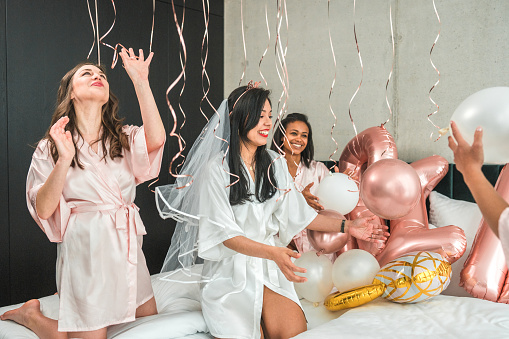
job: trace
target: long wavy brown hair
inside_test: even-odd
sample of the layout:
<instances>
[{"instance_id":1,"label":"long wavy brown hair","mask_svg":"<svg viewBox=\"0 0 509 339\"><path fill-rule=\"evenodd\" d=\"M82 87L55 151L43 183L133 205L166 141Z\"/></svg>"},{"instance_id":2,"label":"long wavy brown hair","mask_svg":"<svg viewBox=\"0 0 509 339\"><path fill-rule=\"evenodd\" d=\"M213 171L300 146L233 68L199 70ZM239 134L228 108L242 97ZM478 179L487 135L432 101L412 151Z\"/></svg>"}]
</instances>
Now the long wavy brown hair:
<instances>
[{"instance_id":1,"label":"long wavy brown hair","mask_svg":"<svg viewBox=\"0 0 509 339\"><path fill-rule=\"evenodd\" d=\"M91 65L100 69L105 74L104 66L89 62L82 62L69 71L61 80L57 95L56 107L52 117L50 126L42 139L48 139L50 152L55 164L59 156L55 143L49 133L52 126L63 116L68 116L69 122L64 129L70 131L73 136L76 132L82 140L83 137L78 127L76 114L73 102L71 96L73 89L73 78L78 69L85 65ZM127 135L122 131L123 123L123 119L118 118L118 98L112 93L110 88L108 102L103 105L101 114L102 118L102 134L99 139L95 140L91 145L101 141L103 152L102 158L106 161L108 154L111 159L118 157L123 157L122 152L123 148L130 150ZM84 168L79 159L77 143L73 137L73 141L76 152L71 165L73 167L77 166L82 169ZM107 142L109 142L109 153L106 147Z\"/></svg>"}]
</instances>

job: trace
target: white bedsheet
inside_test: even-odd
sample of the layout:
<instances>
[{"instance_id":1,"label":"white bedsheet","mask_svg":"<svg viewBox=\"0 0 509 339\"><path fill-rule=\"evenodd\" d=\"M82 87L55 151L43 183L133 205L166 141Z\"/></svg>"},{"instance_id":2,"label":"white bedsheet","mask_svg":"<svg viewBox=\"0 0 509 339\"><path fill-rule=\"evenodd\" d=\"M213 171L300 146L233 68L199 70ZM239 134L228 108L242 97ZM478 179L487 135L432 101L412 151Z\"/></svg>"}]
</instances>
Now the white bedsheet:
<instances>
[{"instance_id":1,"label":"white bedsheet","mask_svg":"<svg viewBox=\"0 0 509 339\"><path fill-rule=\"evenodd\" d=\"M323 304L313 304L301 299L310 330L294 338L298 339L353 338L389 338L410 336L414 338L426 338L440 336L444 338L509 338L509 305L471 298L440 295L427 301L415 304L398 304L380 298L370 303L353 309L334 312L326 310ZM174 338L197 339L207 339L212 338L208 333L201 311L199 300L199 287L197 283L185 284L160 280L162 274L151 276L159 314L138 319L134 322L111 326L108 330L108 338L123 339L167 339ZM26 328L11 321L0 321L0 339L37 339L36 335ZM58 297L54 295L40 299L43 314L55 320L58 315ZM22 305L18 304L0 308L0 314ZM182 280L193 280L180 273L171 278Z\"/></svg>"},{"instance_id":2,"label":"white bedsheet","mask_svg":"<svg viewBox=\"0 0 509 339\"><path fill-rule=\"evenodd\" d=\"M195 283L187 284L162 281L158 278L166 274L152 275L152 283L159 314L152 316L140 318L133 322L110 326L108 330L107 338L124 339L165 339L176 338L195 339L212 338L208 333L207 327L203 318L199 301L199 285ZM11 321L0 321L0 339L38 339L34 333L26 328ZM40 299L43 314L53 319L58 319L58 296L52 295ZM0 315L8 310L16 308L23 304L18 304L0 308ZM183 274L177 274L174 278L182 280L191 280Z\"/></svg>"},{"instance_id":3,"label":"white bedsheet","mask_svg":"<svg viewBox=\"0 0 509 339\"><path fill-rule=\"evenodd\" d=\"M439 295L427 301L414 304L400 304L391 302L381 298L359 307L352 309L336 319L296 336L295 339L360 338L465 338L509 338L509 305L474 298Z\"/></svg>"}]
</instances>

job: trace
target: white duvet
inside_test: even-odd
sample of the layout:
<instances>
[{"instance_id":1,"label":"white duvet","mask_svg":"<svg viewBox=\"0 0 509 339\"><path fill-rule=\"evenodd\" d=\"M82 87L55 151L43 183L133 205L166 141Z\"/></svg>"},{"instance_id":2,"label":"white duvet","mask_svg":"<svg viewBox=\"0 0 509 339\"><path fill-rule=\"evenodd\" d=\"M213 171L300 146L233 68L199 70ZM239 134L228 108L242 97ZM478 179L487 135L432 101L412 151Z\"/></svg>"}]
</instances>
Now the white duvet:
<instances>
[{"instance_id":1,"label":"white duvet","mask_svg":"<svg viewBox=\"0 0 509 339\"><path fill-rule=\"evenodd\" d=\"M314 305L305 300L301 300L306 315L309 330L295 337L296 339L355 338L398 338L402 337L423 338L437 337L446 338L509 338L509 305L472 298L439 295L427 301L414 304L398 304L380 298L365 305L346 311L332 312L325 309L323 305ZM108 338L125 339L167 339L176 338L195 339L211 338L202 315L199 300L200 292L198 283L179 283L159 280L164 274L152 275L152 282L159 313L158 315L138 319L134 322L111 326L108 330ZM0 339L37 339L36 335L26 328L11 321L0 321ZM54 295L40 299L43 314L55 320L58 315L58 297ZM185 280L193 280L180 273L172 275L172 279ZM0 314L22 305L18 304L0 308Z\"/></svg>"}]
</instances>

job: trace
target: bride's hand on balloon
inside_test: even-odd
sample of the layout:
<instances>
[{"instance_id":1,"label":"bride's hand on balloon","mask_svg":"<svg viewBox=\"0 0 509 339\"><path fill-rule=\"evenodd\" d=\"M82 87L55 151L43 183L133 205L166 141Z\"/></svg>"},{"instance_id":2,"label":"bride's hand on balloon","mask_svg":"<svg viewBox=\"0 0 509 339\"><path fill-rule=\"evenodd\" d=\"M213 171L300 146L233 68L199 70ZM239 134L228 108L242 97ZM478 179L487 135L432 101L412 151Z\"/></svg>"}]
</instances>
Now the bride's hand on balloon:
<instances>
[{"instance_id":1,"label":"bride's hand on balloon","mask_svg":"<svg viewBox=\"0 0 509 339\"><path fill-rule=\"evenodd\" d=\"M372 221L378 218L374 215L370 217L359 218L354 220L350 220L346 222L345 231L354 237L361 240L372 242L381 243L385 243L389 234L387 225L383 225L376 223Z\"/></svg>"},{"instance_id":2,"label":"bride's hand on balloon","mask_svg":"<svg viewBox=\"0 0 509 339\"><path fill-rule=\"evenodd\" d=\"M296 275L295 272L305 273L306 269L297 266L292 262L291 258L299 258L300 254L293 251L286 247L281 247L273 246L269 259L273 261L277 264L281 271L289 281L293 282L302 283L308 280L304 277Z\"/></svg>"},{"instance_id":3,"label":"bride's hand on balloon","mask_svg":"<svg viewBox=\"0 0 509 339\"><path fill-rule=\"evenodd\" d=\"M144 81L148 80L149 72L149 67L154 54L152 51L146 59L144 59L144 54L142 49L139 49L139 56L136 56L132 48L127 49L123 48L120 54L125 69L134 84L139 81Z\"/></svg>"},{"instance_id":4,"label":"bride's hand on balloon","mask_svg":"<svg viewBox=\"0 0 509 339\"><path fill-rule=\"evenodd\" d=\"M53 140L57 149L58 155L58 161L63 162L70 165L74 157L75 153L75 149L71 133L65 130L65 127L69 121L69 117L65 116L59 119L51 128L49 134Z\"/></svg>"},{"instance_id":5,"label":"bride's hand on balloon","mask_svg":"<svg viewBox=\"0 0 509 339\"><path fill-rule=\"evenodd\" d=\"M310 193L310 188L314 185L314 181L313 183L308 184L301 193L303 193L302 194L306 200L307 204L314 209L320 211L324 209L324 207L318 202L319 198Z\"/></svg>"},{"instance_id":6,"label":"bride's hand on balloon","mask_svg":"<svg viewBox=\"0 0 509 339\"><path fill-rule=\"evenodd\" d=\"M474 140L471 146L463 137L454 121L451 121L451 128L453 136L449 136L448 140L449 144L449 148L454 152L454 161L459 172L465 175L473 171L481 171L481 168L484 161L484 157L482 140L483 132L481 127L477 128L474 135Z\"/></svg>"}]
</instances>

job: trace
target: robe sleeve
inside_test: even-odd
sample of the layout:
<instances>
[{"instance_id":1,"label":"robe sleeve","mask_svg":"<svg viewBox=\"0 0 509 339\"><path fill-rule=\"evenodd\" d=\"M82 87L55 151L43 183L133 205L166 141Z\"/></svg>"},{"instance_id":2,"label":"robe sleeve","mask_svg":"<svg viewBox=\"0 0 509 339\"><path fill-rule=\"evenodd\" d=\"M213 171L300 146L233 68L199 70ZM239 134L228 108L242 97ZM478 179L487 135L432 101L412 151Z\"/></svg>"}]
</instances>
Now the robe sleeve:
<instances>
[{"instance_id":1,"label":"robe sleeve","mask_svg":"<svg viewBox=\"0 0 509 339\"><path fill-rule=\"evenodd\" d=\"M330 172L328 168L321 162L317 161L316 164L316 170L318 179L318 183L314 183L317 187L320 181L321 182L325 176L329 174Z\"/></svg>"},{"instance_id":2,"label":"robe sleeve","mask_svg":"<svg viewBox=\"0 0 509 339\"><path fill-rule=\"evenodd\" d=\"M509 269L509 208L508 206L501 214L499 220L499 226L498 232L499 230L499 236L506 261L506 265L507 265Z\"/></svg>"},{"instance_id":3,"label":"robe sleeve","mask_svg":"<svg viewBox=\"0 0 509 339\"><path fill-rule=\"evenodd\" d=\"M127 125L123 127L123 131L127 134L129 138L131 163L132 165L132 170L136 180L136 184L139 184L151 179L155 178L159 175L164 149L164 142L160 148L148 153L147 150L144 127L133 126L131 125Z\"/></svg>"},{"instance_id":4,"label":"robe sleeve","mask_svg":"<svg viewBox=\"0 0 509 339\"><path fill-rule=\"evenodd\" d=\"M303 195L296 189L291 176L288 171L287 165L285 160L282 161L278 159L276 163L280 165L275 169L277 170L278 186L283 187L289 187L292 189L282 197L280 197L281 201L276 205L277 207L272 217L277 220L273 221L279 223L279 238L281 243L285 246L289 244L293 237L306 228L317 216L317 212L308 205Z\"/></svg>"},{"instance_id":5,"label":"robe sleeve","mask_svg":"<svg viewBox=\"0 0 509 339\"><path fill-rule=\"evenodd\" d=\"M205 180L201 183L195 183L201 185L199 201L199 232L198 253L200 257L207 260L218 261L239 253L223 245L224 241L237 236L246 236L242 228L236 223L234 214L231 206L229 202L229 191L226 187L229 183L228 176L219 164L215 163L208 167L209 174L203 176Z\"/></svg>"},{"instance_id":6,"label":"robe sleeve","mask_svg":"<svg viewBox=\"0 0 509 339\"><path fill-rule=\"evenodd\" d=\"M26 193L27 205L30 213L33 218L46 235L51 242L61 242L63 238L69 219L71 212L70 208L62 195L60 197L60 202L52 216L45 220L39 217L36 210L36 200L38 192L43 185L54 168L54 163L49 151L47 140L43 140L38 145L32 157L32 160L27 177L26 188Z\"/></svg>"}]
</instances>

